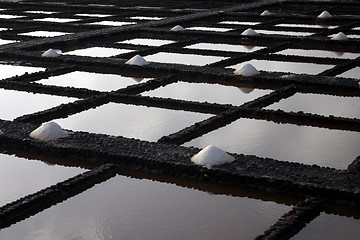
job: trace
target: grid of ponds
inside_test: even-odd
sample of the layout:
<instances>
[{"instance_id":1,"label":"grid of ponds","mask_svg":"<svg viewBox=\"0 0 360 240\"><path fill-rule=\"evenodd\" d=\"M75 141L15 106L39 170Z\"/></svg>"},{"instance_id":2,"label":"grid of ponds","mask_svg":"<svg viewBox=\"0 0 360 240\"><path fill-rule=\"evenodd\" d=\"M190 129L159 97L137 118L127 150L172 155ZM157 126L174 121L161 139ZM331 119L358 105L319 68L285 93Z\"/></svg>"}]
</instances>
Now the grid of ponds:
<instances>
[{"instance_id":1,"label":"grid of ponds","mask_svg":"<svg viewBox=\"0 0 360 240\"><path fill-rule=\"evenodd\" d=\"M109 0L99 4L95 1L50 0L44 1L0 1L0 161L2 165L0 204L0 239L186 239L316 239L358 239L360 219L360 3L352 0L336 1L287 0L209 1L198 0L154 1ZM195 165L190 160L192 155L208 145L217 145L237 158L234 163L207 168ZM48 121L55 121L70 132L71 136L45 143L28 137L31 130ZM244 63L251 63L260 73L254 76L235 75L234 70ZM149 64L141 66L125 64L136 55L142 56ZM43 57L42 53L49 49L56 49L61 54L56 57ZM349 36L346 40L330 39L340 32ZM316 17L324 11L330 12L333 17L325 18ZM254 35L241 34L250 28L258 33ZM181 31L171 31L177 25L184 27Z\"/></svg>"}]
</instances>

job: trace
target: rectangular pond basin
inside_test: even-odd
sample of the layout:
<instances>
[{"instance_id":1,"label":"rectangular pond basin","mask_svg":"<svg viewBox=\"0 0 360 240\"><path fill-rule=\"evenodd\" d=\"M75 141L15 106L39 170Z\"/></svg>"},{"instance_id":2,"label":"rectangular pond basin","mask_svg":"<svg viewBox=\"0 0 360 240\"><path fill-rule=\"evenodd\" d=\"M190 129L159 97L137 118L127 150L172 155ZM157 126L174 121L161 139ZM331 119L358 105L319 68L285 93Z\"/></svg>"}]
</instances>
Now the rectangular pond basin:
<instances>
[{"instance_id":1,"label":"rectangular pond basin","mask_svg":"<svg viewBox=\"0 0 360 240\"><path fill-rule=\"evenodd\" d=\"M12 77L19 76L20 76L26 73L33 73L43 71L45 70L45 68L39 67L22 66L14 65L0 64L0 70L1 74L0 79L1 80ZM1 40L4 41L8 41L6 40Z\"/></svg>"},{"instance_id":2,"label":"rectangular pond basin","mask_svg":"<svg viewBox=\"0 0 360 240\"><path fill-rule=\"evenodd\" d=\"M38 37L51 37L62 36L70 33L66 32L50 31L31 31L33 32L20 33L19 35L29 36Z\"/></svg>"},{"instance_id":3,"label":"rectangular pond basin","mask_svg":"<svg viewBox=\"0 0 360 240\"><path fill-rule=\"evenodd\" d=\"M34 21L39 21L50 22L63 23L74 22L79 20L80 19L66 18L57 18L47 17L49 18L34 19Z\"/></svg>"},{"instance_id":4,"label":"rectangular pond basin","mask_svg":"<svg viewBox=\"0 0 360 240\"><path fill-rule=\"evenodd\" d=\"M0 14L0 19L11 19L25 17L23 16L15 15L7 14Z\"/></svg>"},{"instance_id":5,"label":"rectangular pond basin","mask_svg":"<svg viewBox=\"0 0 360 240\"><path fill-rule=\"evenodd\" d=\"M222 32L226 32L234 29L230 28L226 28L218 27L189 27L185 29L187 30L204 31L209 31Z\"/></svg>"},{"instance_id":6,"label":"rectangular pond basin","mask_svg":"<svg viewBox=\"0 0 360 240\"><path fill-rule=\"evenodd\" d=\"M107 14L94 14L86 13L82 13L80 14L75 14L75 16L86 17L96 17L94 18L101 17L109 17L113 15Z\"/></svg>"},{"instance_id":7,"label":"rectangular pond basin","mask_svg":"<svg viewBox=\"0 0 360 240\"><path fill-rule=\"evenodd\" d=\"M1 108L0 115L0 119L7 120L12 120L23 115L45 110L59 105L65 103L72 102L76 100L76 98L72 98L42 94L37 94L26 92L12 90L8 90L0 89L0 103Z\"/></svg>"},{"instance_id":8,"label":"rectangular pond basin","mask_svg":"<svg viewBox=\"0 0 360 240\"><path fill-rule=\"evenodd\" d=\"M271 105L266 108L275 110L280 109L288 112L292 111L295 112L302 111L308 113L318 114L327 116L331 115L349 118L356 118L360 119L360 97L343 97L327 95L313 94L304 94L298 93L294 95L277 103Z\"/></svg>"},{"instance_id":9,"label":"rectangular pond basin","mask_svg":"<svg viewBox=\"0 0 360 240\"><path fill-rule=\"evenodd\" d=\"M356 240L360 237L360 220L349 217L340 216L331 214L321 213L319 217L307 224L307 226L299 233L290 239L291 240L314 239L318 239L337 240L339 239Z\"/></svg>"},{"instance_id":10,"label":"rectangular pond basin","mask_svg":"<svg viewBox=\"0 0 360 240\"><path fill-rule=\"evenodd\" d=\"M273 72L287 72L299 74L318 74L324 71L333 67L333 65L328 65L311 63L293 62L274 61L266 60L251 60L245 63L251 63L257 70L259 70ZM236 69L239 68L242 63L232 66L228 67Z\"/></svg>"},{"instance_id":11,"label":"rectangular pond basin","mask_svg":"<svg viewBox=\"0 0 360 240\"><path fill-rule=\"evenodd\" d=\"M132 16L134 17L129 17L129 19L140 20L145 20L152 21L156 20L155 21L164 19L164 17L158 17L142 16Z\"/></svg>"},{"instance_id":12,"label":"rectangular pond basin","mask_svg":"<svg viewBox=\"0 0 360 240\"><path fill-rule=\"evenodd\" d=\"M71 116L65 119L58 119L55 121L64 128L79 131L86 131L94 133L100 133L131 138L135 138L150 141L156 141L163 136L176 132L199 121L206 119L213 115L171 110L149 107L110 103L101 106L95 109L91 109Z\"/></svg>"},{"instance_id":13,"label":"rectangular pond basin","mask_svg":"<svg viewBox=\"0 0 360 240\"><path fill-rule=\"evenodd\" d=\"M309 24L295 24L297 23L290 24L280 23L282 24L277 24L274 26L283 27L290 27L307 28L327 28L331 29L337 27L337 25L328 25L330 26L325 25Z\"/></svg>"},{"instance_id":14,"label":"rectangular pond basin","mask_svg":"<svg viewBox=\"0 0 360 240\"><path fill-rule=\"evenodd\" d=\"M167 44L174 43L174 41L170 40L155 39L141 38L133 38L135 39L131 39L119 42L118 43L132 44L134 45L151 46L161 46Z\"/></svg>"},{"instance_id":15,"label":"rectangular pond basin","mask_svg":"<svg viewBox=\"0 0 360 240\"><path fill-rule=\"evenodd\" d=\"M255 46L245 45L240 45L226 44L206 43L199 43L191 45L184 47L187 48L194 49L213 50L225 51L240 52L251 52L256 51L260 49L263 49L264 47Z\"/></svg>"},{"instance_id":16,"label":"rectangular pond basin","mask_svg":"<svg viewBox=\"0 0 360 240\"><path fill-rule=\"evenodd\" d=\"M301 56L318 57L336 58L349 59L354 59L360 56L360 53L343 52L339 52L320 50L315 50L297 49L288 49L277 52L276 53L276 54L289 55Z\"/></svg>"},{"instance_id":17,"label":"rectangular pond basin","mask_svg":"<svg viewBox=\"0 0 360 240\"><path fill-rule=\"evenodd\" d=\"M57 12L49 11L42 11L33 10L29 11L25 11L25 13L40 14L46 14L50 15L55 13Z\"/></svg>"},{"instance_id":18,"label":"rectangular pond basin","mask_svg":"<svg viewBox=\"0 0 360 240\"><path fill-rule=\"evenodd\" d=\"M104 74L88 72L76 71L62 75L49 77L49 78L38 81L37 82L42 84L66 87L84 88L93 90L104 91L109 91L116 90L127 87L127 86L145 82L150 79L148 78L141 79L137 78L125 77L120 75L110 74Z\"/></svg>"},{"instance_id":19,"label":"rectangular pond basin","mask_svg":"<svg viewBox=\"0 0 360 240\"><path fill-rule=\"evenodd\" d=\"M126 25L137 24L134 22L130 22L114 21L99 21L101 22L96 22L90 23L88 24L94 25L98 25L113 26L122 26Z\"/></svg>"},{"instance_id":20,"label":"rectangular pond basin","mask_svg":"<svg viewBox=\"0 0 360 240\"><path fill-rule=\"evenodd\" d=\"M0 45L3 45L13 43L18 41L12 40L8 40L0 39Z\"/></svg>"},{"instance_id":21,"label":"rectangular pond basin","mask_svg":"<svg viewBox=\"0 0 360 240\"><path fill-rule=\"evenodd\" d=\"M183 54L175 53L162 52L146 56L145 58L147 61L163 63L171 63L188 65L192 65L203 66L212 63L220 61L226 59L225 57L210 56L206 56L193 54Z\"/></svg>"},{"instance_id":22,"label":"rectangular pond basin","mask_svg":"<svg viewBox=\"0 0 360 240\"><path fill-rule=\"evenodd\" d=\"M187 146L195 146L201 148L211 145L217 146L228 152L232 152L241 154L254 155L261 157L268 157L283 161L297 162L311 165L315 164L322 166L344 169L359 155L359 149L360 133L356 132L344 131L304 126L300 126L288 124L278 124L262 120L239 119L231 124L202 136L184 144Z\"/></svg>"},{"instance_id":23,"label":"rectangular pond basin","mask_svg":"<svg viewBox=\"0 0 360 240\"><path fill-rule=\"evenodd\" d=\"M241 21L220 21L222 22L218 22L218 24L223 24L238 25L256 25L260 23L261 22L257 22Z\"/></svg>"},{"instance_id":24,"label":"rectangular pond basin","mask_svg":"<svg viewBox=\"0 0 360 240\"><path fill-rule=\"evenodd\" d=\"M125 53L131 52L133 50L123 49L114 48L100 47L89 47L91 48L80 49L72 51L66 52L63 54L68 55L86 56L91 57L110 57Z\"/></svg>"},{"instance_id":25,"label":"rectangular pond basin","mask_svg":"<svg viewBox=\"0 0 360 240\"><path fill-rule=\"evenodd\" d=\"M360 67L357 67L353 68L341 74L337 75L337 77L351 78L360 79ZM359 84L360 86L360 81Z\"/></svg>"},{"instance_id":26,"label":"rectangular pond basin","mask_svg":"<svg viewBox=\"0 0 360 240\"><path fill-rule=\"evenodd\" d=\"M23 221L0 231L0 238L9 240L58 239L85 239L100 240L123 239L145 239L149 240L168 239L176 240L191 239L195 240L236 239L253 239L278 220L281 215L290 210L290 206L253 199L212 194L178 186L173 184L162 183L144 179L137 179L121 176L116 176L106 182L99 184L84 192Z\"/></svg>"},{"instance_id":27,"label":"rectangular pond basin","mask_svg":"<svg viewBox=\"0 0 360 240\"><path fill-rule=\"evenodd\" d=\"M0 207L27 195L34 193L59 182L64 181L85 171L84 169L72 167L66 167L58 165L52 165L41 161L31 160L20 157L0 153Z\"/></svg>"},{"instance_id":28,"label":"rectangular pond basin","mask_svg":"<svg viewBox=\"0 0 360 240\"><path fill-rule=\"evenodd\" d=\"M280 35L297 36L308 36L314 34L311 32L304 32L288 31L283 31L267 30L261 30L256 29L255 31L258 33L263 34Z\"/></svg>"},{"instance_id":29,"label":"rectangular pond basin","mask_svg":"<svg viewBox=\"0 0 360 240\"><path fill-rule=\"evenodd\" d=\"M259 97L271 92L271 90L252 89L243 87L243 88L232 86L226 86L218 84L198 83L178 82L147 92L146 92L141 95L148 96L152 96L184 100L193 101L216 103L224 104L241 105L246 102L251 101Z\"/></svg>"}]
</instances>

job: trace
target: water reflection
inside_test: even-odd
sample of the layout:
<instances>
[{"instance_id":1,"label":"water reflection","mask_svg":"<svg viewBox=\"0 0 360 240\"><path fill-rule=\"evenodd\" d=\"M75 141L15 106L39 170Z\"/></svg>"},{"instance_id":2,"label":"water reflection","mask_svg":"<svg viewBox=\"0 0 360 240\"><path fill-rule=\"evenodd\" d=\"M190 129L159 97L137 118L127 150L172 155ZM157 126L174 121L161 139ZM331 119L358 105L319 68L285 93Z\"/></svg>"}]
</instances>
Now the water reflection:
<instances>
[{"instance_id":1,"label":"water reflection","mask_svg":"<svg viewBox=\"0 0 360 240\"><path fill-rule=\"evenodd\" d=\"M241 105L244 103L255 99L271 92L270 90L263 90L257 89L247 94L242 93L237 87L229 86L225 86L217 84L195 83L180 82L172 84L162 87L161 87L152 91L141 94L147 96L153 96L185 100L194 101L216 103L226 104Z\"/></svg>"},{"instance_id":2,"label":"water reflection","mask_svg":"<svg viewBox=\"0 0 360 240\"><path fill-rule=\"evenodd\" d=\"M40 161L37 161L16 157L12 155L0 154L0 206L5 205L5 204L16 200L29 194L33 193L49 186L65 180L78 174L84 172L84 170L79 168L58 166L59 165L49 165Z\"/></svg>"},{"instance_id":3,"label":"water reflection","mask_svg":"<svg viewBox=\"0 0 360 240\"><path fill-rule=\"evenodd\" d=\"M307 56L314 57L312 56L321 57L340 58L347 58L352 59L356 58L360 56L360 53L354 53L346 52L342 53L329 51L321 50L293 49L288 49L275 53L277 54L290 55L303 56Z\"/></svg>"},{"instance_id":4,"label":"water reflection","mask_svg":"<svg viewBox=\"0 0 360 240\"><path fill-rule=\"evenodd\" d=\"M356 67L343 73L336 76L338 77L351 78L360 79L360 67Z\"/></svg>"},{"instance_id":5,"label":"water reflection","mask_svg":"<svg viewBox=\"0 0 360 240\"><path fill-rule=\"evenodd\" d=\"M118 239L236 239L240 236L244 239L252 239L277 220L283 213L288 211L290 207L283 205L245 198L241 198L219 195L211 195L191 189L183 188L169 184L160 183L147 180L140 180L118 176L64 202L0 232L1 238L10 240L15 239L71 239L101 239L105 240Z\"/></svg>"},{"instance_id":6,"label":"water reflection","mask_svg":"<svg viewBox=\"0 0 360 240\"><path fill-rule=\"evenodd\" d=\"M135 22L129 22L113 21L99 21L101 22L96 22L90 23L88 24L95 25L99 25L114 26L121 26L135 24Z\"/></svg>"},{"instance_id":7,"label":"water reflection","mask_svg":"<svg viewBox=\"0 0 360 240\"><path fill-rule=\"evenodd\" d=\"M88 17L109 17L113 15L105 14L94 14L82 13L80 14L75 14L75 16Z\"/></svg>"},{"instance_id":8,"label":"water reflection","mask_svg":"<svg viewBox=\"0 0 360 240\"><path fill-rule=\"evenodd\" d=\"M303 32L287 31L281 31L269 30L265 30L257 29L256 31L257 33L266 34L282 35L297 36L308 36L313 34L314 33L308 32Z\"/></svg>"},{"instance_id":9,"label":"water reflection","mask_svg":"<svg viewBox=\"0 0 360 240\"><path fill-rule=\"evenodd\" d=\"M260 23L261 22L256 22L240 21L222 21L218 23L221 24L227 24L242 25L255 25Z\"/></svg>"},{"instance_id":10,"label":"water reflection","mask_svg":"<svg viewBox=\"0 0 360 240\"><path fill-rule=\"evenodd\" d=\"M151 55L147 56L144 58L148 61L164 63L172 63L188 65L194 65L203 66L207 64L213 63L227 58L223 57L211 56L206 56L191 54L183 54L173 53L161 52Z\"/></svg>"},{"instance_id":11,"label":"water reflection","mask_svg":"<svg viewBox=\"0 0 360 240\"><path fill-rule=\"evenodd\" d=\"M3 45L11 43L18 42L13 40L8 40L0 39L0 45ZM1 64L0 67L1 69Z\"/></svg>"},{"instance_id":12,"label":"water reflection","mask_svg":"<svg viewBox=\"0 0 360 240\"><path fill-rule=\"evenodd\" d=\"M186 127L211 116L208 114L203 114L181 111L170 110L148 107L109 103L100 107L76 114L64 119L59 119L55 121L64 128L79 131L86 131L96 133L100 133L118 136L122 136L132 138L136 138L149 141L156 141L163 136L176 132Z\"/></svg>"},{"instance_id":13,"label":"water reflection","mask_svg":"<svg viewBox=\"0 0 360 240\"><path fill-rule=\"evenodd\" d=\"M15 15L7 14L0 14L0 19L11 19L25 17L23 16Z\"/></svg>"},{"instance_id":14,"label":"water reflection","mask_svg":"<svg viewBox=\"0 0 360 240\"><path fill-rule=\"evenodd\" d=\"M188 27L190 28L186 28L186 30L190 30L203 31L209 31L222 32L226 32L234 29L230 28L226 28L214 27Z\"/></svg>"},{"instance_id":15,"label":"water reflection","mask_svg":"<svg viewBox=\"0 0 360 240\"><path fill-rule=\"evenodd\" d=\"M157 17L141 16L132 16L134 17L130 17L130 19L139 20L151 20L149 21L156 20L161 20L165 18L163 17Z\"/></svg>"},{"instance_id":16,"label":"water reflection","mask_svg":"<svg viewBox=\"0 0 360 240\"><path fill-rule=\"evenodd\" d=\"M34 19L34 21L40 21L51 22L64 23L78 21L79 19L63 18L52 18L48 17L50 18Z\"/></svg>"},{"instance_id":17,"label":"water reflection","mask_svg":"<svg viewBox=\"0 0 360 240\"><path fill-rule=\"evenodd\" d=\"M94 57L110 57L125 53L131 52L133 50L123 49L112 48L100 47L92 47L90 48L80 49L64 53L64 54L69 55L85 56Z\"/></svg>"},{"instance_id":18,"label":"water reflection","mask_svg":"<svg viewBox=\"0 0 360 240\"><path fill-rule=\"evenodd\" d=\"M185 146L195 146L201 148L210 145L215 145L230 152L268 157L284 161L298 162L312 165L313 164L341 169L346 169L348 165L359 155L359 149L360 133L356 132L343 131L286 124L280 124L259 120L240 119L229 125L186 143Z\"/></svg>"},{"instance_id":19,"label":"water reflection","mask_svg":"<svg viewBox=\"0 0 360 240\"><path fill-rule=\"evenodd\" d=\"M139 38L134 38L136 39L132 39L119 42L118 43L132 44L136 45L153 46L159 46L172 43L175 41L167 40L157 39Z\"/></svg>"},{"instance_id":20,"label":"water reflection","mask_svg":"<svg viewBox=\"0 0 360 240\"><path fill-rule=\"evenodd\" d=\"M77 100L74 98L63 97L41 94L36 94L11 90L0 89L0 119L8 120L12 120L23 115L33 113L51 108L59 105L65 103L71 102Z\"/></svg>"},{"instance_id":21,"label":"water reflection","mask_svg":"<svg viewBox=\"0 0 360 240\"><path fill-rule=\"evenodd\" d=\"M21 35L27 36L40 37L52 37L65 35L70 33L63 32L49 31L32 31L34 32L29 32L18 34Z\"/></svg>"},{"instance_id":22,"label":"water reflection","mask_svg":"<svg viewBox=\"0 0 360 240\"><path fill-rule=\"evenodd\" d=\"M18 76L22 75L26 73L32 73L42 71L46 70L44 69L46 68L36 67L20 66L16 65L12 65L0 64L0 70L1 74L0 79L4 79L16 76ZM7 40L1 40L4 41L9 41Z\"/></svg>"},{"instance_id":23,"label":"water reflection","mask_svg":"<svg viewBox=\"0 0 360 240\"><path fill-rule=\"evenodd\" d=\"M309 28L324 28L324 26L312 24L287 24L281 23L283 24L277 24L274 26L285 27L292 27ZM336 25L330 25L325 27L327 27L327 28L331 29L337 27Z\"/></svg>"},{"instance_id":24,"label":"water reflection","mask_svg":"<svg viewBox=\"0 0 360 240\"><path fill-rule=\"evenodd\" d=\"M350 218L333 215L321 213L321 215L311 222L298 234L290 240L311 239L320 239L335 240L342 239L353 240L357 240L360 234L360 221Z\"/></svg>"},{"instance_id":25,"label":"water reflection","mask_svg":"<svg viewBox=\"0 0 360 240\"><path fill-rule=\"evenodd\" d=\"M139 82L130 77L125 77L120 75L110 74L106 74L94 73L77 71L62 75L50 77L46 79L37 82L47 85L61 86L66 87L85 88L94 90L105 91L110 91L120 89ZM141 79L142 83L148 80L148 78L144 79Z\"/></svg>"},{"instance_id":26,"label":"water reflection","mask_svg":"<svg viewBox=\"0 0 360 240\"><path fill-rule=\"evenodd\" d=\"M240 45L224 44L204 43L199 43L191 45L190 45L185 48L195 49L214 50L225 51L244 52L250 52L258 50L263 48L265 47L259 47L244 45Z\"/></svg>"}]
</instances>

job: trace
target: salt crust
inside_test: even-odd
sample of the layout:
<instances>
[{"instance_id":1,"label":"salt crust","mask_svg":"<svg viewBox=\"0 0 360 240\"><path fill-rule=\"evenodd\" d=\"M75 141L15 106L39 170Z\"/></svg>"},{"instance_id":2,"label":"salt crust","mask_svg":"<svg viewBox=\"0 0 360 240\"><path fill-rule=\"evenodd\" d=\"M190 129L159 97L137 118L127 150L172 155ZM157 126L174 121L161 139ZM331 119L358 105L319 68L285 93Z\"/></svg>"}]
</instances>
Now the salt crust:
<instances>
[{"instance_id":1,"label":"salt crust","mask_svg":"<svg viewBox=\"0 0 360 240\"><path fill-rule=\"evenodd\" d=\"M141 66L149 64L144 58L139 55L137 55L133 57L126 62L124 63L130 65L134 65Z\"/></svg>"},{"instance_id":2,"label":"salt crust","mask_svg":"<svg viewBox=\"0 0 360 240\"><path fill-rule=\"evenodd\" d=\"M55 49L49 49L40 55L43 57L57 57L61 55L61 50Z\"/></svg>"},{"instance_id":3,"label":"salt crust","mask_svg":"<svg viewBox=\"0 0 360 240\"><path fill-rule=\"evenodd\" d=\"M241 87L239 88L243 93L247 94L251 93L254 89L255 88L251 88Z\"/></svg>"},{"instance_id":4,"label":"salt crust","mask_svg":"<svg viewBox=\"0 0 360 240\"><path fill-rule=\"evenodd\" d=\"M332 37L331 40L348 40L349 39L343 32L339 32L339 33Z\"/></svg>"},{"instance_id":5,"label":"salt crust","mask_svg":"<svg viewBox=\"0 0 360 240\"><path fill-rule=\"evenodd\" d=\"M327 11L323 11L320 15L316 16L319 18L329 18L334 17Z\"/></svg>"},{"instance_id":6,"label":"salt crust","mask_svg":"<svg viewBox=\"0 0 360 240\"><path fill-rule=\"evenodd\" d=\"M221 149L215 146L209 145L203 149L198 153L194 155L191 159L192 162L198 165L207 166L205 167L210 167L221 164L233 162L236 159Z\"/></svg>"},{"instance_id":7,"label":"salt crust","mask_svg":"<svg viewBox=\"0 0 360 240\"><path fill-rule=\"evenodd\" d=\"M258 33L251 28L249 28L247 29L241 33L241 35L250 36L258 35Z\"/></svg>"},{"instance_id":8,"label":"salt crust","mask_svg":"<svg viewBox=\"0 0 360 240\"><path fill-rule=\"evenodd\" d=\"M174 27L169 30L171 31L182 31L186 30L182 27L183 26L178 25L174 26Z\"/></svg>"},{"instance_id":9,"label":"salt crust","mask_svg":"<svg viewBox=\"0 0 360 240\"><path fill-rule=\"evenodd\" d=\"M30 137L42 141L49 141L68 136L68 132L62 129L57 123L53 122L46 122L48 123L44 123L39 127L30 133Z\"/></svg>"},{"instance_id":10,"label":"salt crust","mask_svg":"<svg viewBox=\"0 0 360 240\"><path fill-rule=\"evenodd\" d=\"M247 63L240 65L240 67L234 71L235 76L236 75L247 76L252 76L259 75L260 73L254 66L248 63Z\"/></svg>"},{"instance_id":11,"label":"salt crust","mask_svg":"<svg viewBox=\"0 0 360 240\"><path fill-rule=\"evenodd\" d=\"M263 11L260 15L261 16L269 16L273 14L267 10Z\"/></svg>"}]
</instances>

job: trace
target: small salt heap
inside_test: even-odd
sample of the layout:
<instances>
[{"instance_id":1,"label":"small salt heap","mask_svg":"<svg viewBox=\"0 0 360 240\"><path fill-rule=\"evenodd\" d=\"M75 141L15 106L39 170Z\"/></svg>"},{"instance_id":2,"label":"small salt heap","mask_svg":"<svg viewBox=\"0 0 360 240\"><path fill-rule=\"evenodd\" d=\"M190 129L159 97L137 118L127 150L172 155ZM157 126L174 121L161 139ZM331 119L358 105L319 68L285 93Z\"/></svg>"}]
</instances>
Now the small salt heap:
<instances>
[{"instance_id":1,"label":"small salt heap","mask_svg":"<svg viewBox=\"0 0 360 240\"><path fill-rule=\"evenodd\" d=\"M61 50L55 49L49 49L40 55L43 57L56 57L60 56L61 52Z\"/></svg>"},{"instance_id":2,"label":"small salt heap","mask_svg":"<svg viewBox=\"0 0 360 240\"><path fill-rule=\"evenodd\" d=\"M44 123L39 127L30 133L30 137L31 137L38 140L45 141L49 141L68 136L68 133L60 127L57 123L53 122L46 122L48 123Z\"/></svg>"},{"instance_id":3,"label":"small salt heap","mask_svg":"<svg viewBox=\"0 0 360 240\"><path fill-rule=\"evenodd\" d=\"M343 32L339 32L339 33L335 35L330 39L333 40L348 40L349 39Z\"/></svg>"},{"instance_id":4,"label":"small salt heap","mask_svg":"<svg viewBox=\"0 0 360 240\"><path fill-rule=\"evenodd\" d=\"M180 31L184 31L185 30L182 26L178 25L175 26L169 30L172 31L176 31L174 32Z\"/></svg>"},{"instance_id":5,"label":"small salt heap","mask_svg":"<svg viewBox=\"0 0 360 240\"><path fill-rule=\"evenodd\" d=\"M209 145L203 149L198 153L194 155L191 159L192 162L198 165L207 166L207 167L211 167L215 165L218 165L232 162L236 159L221 149L215 146Z\"/></svg>"},{"instance_id":6,"label":"small salt heap","mask_svg":"<svg viewBox=\"0 0 360 240\"><path fill-rule=\"evenodd\" d=\"M333 17L328 11L323 11L319 16L318 14L317 18L332 18Z\"/></svg>"},{"instance_id":7,"label":"small salt heap","mask_svg":"<svg viewBox=\"0 0 360 240\"><path fill-rule=\"evenodd\" d=\"M250 36L258 35L258 33L251 28L249 28L247 29L241 33L241 35Z\"/></svg>"},{"instance_id":8,"label":"small salt heap","mask_svg":"<svg viewBox=\"0 0 360 240\"><path fill-rule=\"evenodd\" d=\"M253 65L246 63L241 65L240 66L240 67L234 71L235 76L236 75L247 76L252 76L259 75L260 73Z\"/></svg>"},{"instance_id":9,"label":"small salt heap","mask_svg":"<svg viewBox=\"0 0 360 240\"><path fill-rule=\"evenodd\" d=\"M137 55L133 57L126 62L124 63L130 65L134 65L141 66L149 64L144 58L139 55Z\"/></svg>"},{"instance_id":10,"label":"small salt heap","mask_svg":"<svg viewBox=\"0 0 360 240\"><path fill-rule=\"evenodd\" d=\"M261 16L269 16L273 14L267 10L263 11L260 15Z\"/></svg>"},{"instance_id":11,"label":"small salt heap","mask_svg":"<svg viewBox=\"0 0 360 240\"><path fill-rule=\"evenodd\" d=\"M244 93L247 94L251 93L254 89L255 88L251 88L241 87L242 88L238 88Z\"/></svg>"}]
</instances>

